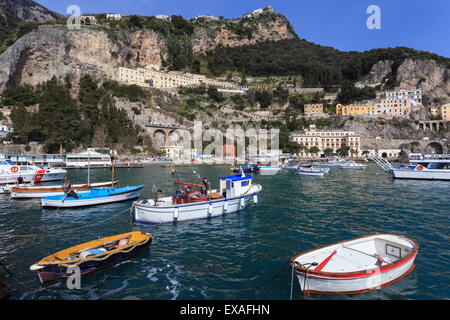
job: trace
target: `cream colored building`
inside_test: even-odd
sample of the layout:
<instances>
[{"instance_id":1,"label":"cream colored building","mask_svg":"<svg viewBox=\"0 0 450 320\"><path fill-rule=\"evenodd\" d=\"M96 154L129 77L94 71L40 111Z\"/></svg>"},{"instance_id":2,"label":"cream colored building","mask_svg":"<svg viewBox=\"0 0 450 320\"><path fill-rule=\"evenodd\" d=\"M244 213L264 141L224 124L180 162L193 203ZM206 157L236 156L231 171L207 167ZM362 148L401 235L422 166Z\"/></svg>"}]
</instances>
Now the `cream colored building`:
<instances>
[{"instance_id":1,"label":"cream colored building","mask_svg":"<svg viewBox=\"0 0 450 320\"><path fill-rule=\"evenodd\" d=\"M442 120L446 121L450 121L450 103L447 103L449 104L441 105L439 109L439 113L441 117Z\"/></svg>"},{"instance_id":2,"label":"cream colored building","mask_svg":"<svg viewBox=\"0 0 450 320\"><path fill-rule=\"evenodd\" d=\"M313 154L305 150L301 150L297 156L304 157L317 157L324 154L324 150L328 148L333 150L333 153L337 153L337 151L341 146L346 145L356 151L353 155L356 156L361 155L361 149L360 136L353 131L339 130L316 130L314 125L309 127L311 128L303 130L300 134L291 134L288 140L296 142L308 149L310 149L315 146L320 150L318 154ZM349 156L353 156L350 152L349 151Z\"/></svg>"},{"instance_id":3,"label":"cream colored building","mask_svg":"<svg viewBox=\"0 0 450 320\"><path fill-rule=\"evenodd\" d=\"M146 68L131 69L129 68L119 67L117 79L121 83L138 85L143 87L164 88L173 88L183 86L197 86L203 84L209 86L213 86L221 88L236 88L235 84L205 77L204 75L185 73L177 71L164 72L159 70L159 66L155 65L150 65Z\"/></svg>"},{"instance_id":4,"label":"cream colored building","mask_svg":"<svg viewBox=\"0 0 450 320\"><path fill-rule=\"evenodd\" d=\"M322 116L324 115L323 108L323 104L307 104L305 105L304 106L304 112L305 116L315 117Z\"/></svg>"}]
</instances>

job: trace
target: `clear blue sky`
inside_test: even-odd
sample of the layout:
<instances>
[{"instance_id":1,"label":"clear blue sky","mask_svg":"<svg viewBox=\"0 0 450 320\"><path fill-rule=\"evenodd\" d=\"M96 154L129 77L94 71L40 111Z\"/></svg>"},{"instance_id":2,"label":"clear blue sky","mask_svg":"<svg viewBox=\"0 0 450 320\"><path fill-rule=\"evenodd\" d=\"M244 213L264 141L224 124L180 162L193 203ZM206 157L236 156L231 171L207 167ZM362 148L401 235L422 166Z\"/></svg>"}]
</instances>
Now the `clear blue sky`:
<instances>
[{"instance_id":1,"label":"clear blue sky","mask_svg":"<svg viewBox=\"0 0 450 320\"><path fill-rule=\"evenodd\" d=\"M49 9L65 15L67 6L74 4L79 5L82 14L91 13L116 13L145 15L164 14L169 15L176 14L188 18L203 14L222 15L226 18L237 18L258 8L262 8L268 5L272 5L274 10L286 16L290 21L299 37L318 44L329 46L345 51L361 51L380 48L403 46L431 52L450 58L450 0L306 0L274 0L270 1L260 0L155 0L34 0ZM365 12L369 5L378 5L381 10L381 30L369 30L366 26L366 21L370 15Z\"/></svg>"}]
</instances>

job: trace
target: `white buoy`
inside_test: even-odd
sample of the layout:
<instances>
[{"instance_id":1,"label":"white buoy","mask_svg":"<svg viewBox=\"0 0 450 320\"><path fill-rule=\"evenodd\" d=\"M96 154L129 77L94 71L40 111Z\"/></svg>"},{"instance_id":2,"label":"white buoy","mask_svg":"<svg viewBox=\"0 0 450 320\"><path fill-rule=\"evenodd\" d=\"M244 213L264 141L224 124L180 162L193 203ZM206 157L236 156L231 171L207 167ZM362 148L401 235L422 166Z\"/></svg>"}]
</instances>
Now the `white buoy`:
<instances>
[{"instance_id":1,"label":"white buoy","mask_svg":"<svg viewBox=\"0 0 450 320\"><path fill-rule=\"evenodd\" d=\"M174 220L175 222L178 218L179 214L179 209L177 206L174 210L174 215L173 213Z\"/></svg>"},{"instance_id":2,"label":"white buoy","mask_svg":"<svg viewBox=\"0 0 450 320\"><path fill-rule=\"evenodd\" d=\"M226 213L228 210L228 203L226 200L224 203L224 212Z\"/></svg>"},{"instance_id":3,"label":"white buoy","mask_svg":"<svg viewBox=\"0 0 450 320\"><path fill-rule=\"evenodd\" d=\"M259 203L258 202L257 194L254 194L253 197L253 203L255 204Z\"/></svg>"},{"instance_id":4,"label":"white buoy","mask_svg":"<svg viewBox=\"0 0 450 320\"><path fill-rule=\"evenodd\" d=\"M245 203L244 198L240 198L240 206L243 207L244 207Z\"/></svg>"}]
</instances>

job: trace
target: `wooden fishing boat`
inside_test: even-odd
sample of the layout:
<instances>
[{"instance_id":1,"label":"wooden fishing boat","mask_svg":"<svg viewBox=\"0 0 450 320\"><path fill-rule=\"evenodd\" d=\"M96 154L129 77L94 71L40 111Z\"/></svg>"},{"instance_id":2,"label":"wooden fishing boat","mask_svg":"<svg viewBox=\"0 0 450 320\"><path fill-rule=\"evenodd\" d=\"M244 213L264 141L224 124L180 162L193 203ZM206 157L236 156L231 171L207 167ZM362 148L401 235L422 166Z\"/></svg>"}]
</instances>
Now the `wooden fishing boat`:
<instances>
[{"instance_id":1,"label":"wooden fishing boat","mask_svg":"<svg viewBox=\"0 0 450 320\"><path fill-rule=\"evenodd\" d=\"M29 184L25 185L15 186L11 188L11 192L10 197L14 199L35 198L41 198L47 196L64 195L64 185L38 185ZM103 182L88 184L76 184L71 186L78 192L87 192L94 188L99 188L112 186L118 184L118 180L113 182Z\"/></svg>"},{"instance_id":2,"label":"wooden fishing boat","mask_svg":"<svg viewBox=\"0 0 450 320\"><path fill-rule=\"evenodd\" d=\"M95 205L116 202L134 199L139 197L144 185L139 185L137 186L120 187L116 188L115 187L101 188L94 188L87 192L78 194L74 197L67 195L48 196L42 198L41 201L43 207L55 207L59 208L70 207L77 207Z\"/></svg>"},{"instance_id":3,"label":"wooden fishing boat","mask_svg":"<svg viewBox=\"0 0 450 320\"><path fill-rule=\"evenodd\" d=\"M403 236L392 234L376 234L337 243L301 253L292 258L291 262L299 281L302 292L306 295L315 294L355 294L378 289L391 284L408 275L414 268L414 262L419 246L415 240Z\"/></svg>"},{"instance_id":4,"label":"wooden fishing boat","mask_svg":"<svg viewBox=\"0 0 450 320\"><path fill-rule=\"evenodd\" d=\"M60 251L49 256L30 266L30 271L37 271L39 278L42 283L53 280L63 279L71 276L76 266L80 269L80 275L83 276L111 266L128 259L140 253L149 247L153 239L152 234L136 231L122 234L91 241Z\"/></svg>"},{"instance_id":5,"label":"wooden fishing boat","mask_svg":"<svg viewBox=\"0 0 450 320\"><path fill-rule=\"evenodd\" d=\"M252 201L256 204L258 200L257 195L262 190L262 186L258 184L252 184L252 175L246 175L242 172L241 174L224 177L219 178L220 187L219 191L215 190L207 191L207 194L203 194L197 191L191 189L191 187L202 187L202 185L177 181L173 181L176 186L181 185L185 186L184 190L177 189L170 197L159 197L159 191L156 190L154 199L145 199L134 202L135 212L135 222L138 224L153 224L168 223L201 219L207 219L241 211L245 209Z\"/></svg>"}]
</instances>

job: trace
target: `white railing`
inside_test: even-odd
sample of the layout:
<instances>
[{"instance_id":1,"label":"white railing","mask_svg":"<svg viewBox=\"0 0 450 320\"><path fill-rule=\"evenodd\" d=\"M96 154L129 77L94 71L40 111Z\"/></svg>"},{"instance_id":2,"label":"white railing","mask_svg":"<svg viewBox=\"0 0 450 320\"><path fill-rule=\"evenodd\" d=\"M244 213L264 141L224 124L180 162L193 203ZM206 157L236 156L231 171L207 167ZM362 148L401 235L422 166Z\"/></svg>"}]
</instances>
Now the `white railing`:
<instances>
[{"instance_id":1,"label":"white railing","mask_svg":"<svg viewBox=\"0 0 450 320\"><path fill-rule=\"evenodd\" d=\"M373 161L379 165L384 171L388 172L393 169L393 167L389 162L387 159L381 157L374 155L376 156L370 156L369 159Z\"/></svg>"}]
</instances>

